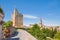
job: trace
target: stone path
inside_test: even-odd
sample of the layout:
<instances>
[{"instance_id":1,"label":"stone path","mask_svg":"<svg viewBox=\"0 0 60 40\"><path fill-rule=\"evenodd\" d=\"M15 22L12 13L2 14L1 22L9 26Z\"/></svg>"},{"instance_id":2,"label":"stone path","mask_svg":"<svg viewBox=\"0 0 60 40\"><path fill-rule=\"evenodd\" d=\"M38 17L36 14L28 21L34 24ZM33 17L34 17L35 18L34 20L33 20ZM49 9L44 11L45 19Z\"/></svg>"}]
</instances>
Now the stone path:
<instances>
[{"instance_id":1,"label":"stone path","mask_svg":"<svg viewBox=\"0 0 60 40\"><path fill-rule=\"evenodd\" d=\"M15 32L15 36L14 34L11 38L5 39L8 40L38 40L35 38L30 34L26 31L21 29L18 29L16 33Z\"/></svg>"}]
</instances>

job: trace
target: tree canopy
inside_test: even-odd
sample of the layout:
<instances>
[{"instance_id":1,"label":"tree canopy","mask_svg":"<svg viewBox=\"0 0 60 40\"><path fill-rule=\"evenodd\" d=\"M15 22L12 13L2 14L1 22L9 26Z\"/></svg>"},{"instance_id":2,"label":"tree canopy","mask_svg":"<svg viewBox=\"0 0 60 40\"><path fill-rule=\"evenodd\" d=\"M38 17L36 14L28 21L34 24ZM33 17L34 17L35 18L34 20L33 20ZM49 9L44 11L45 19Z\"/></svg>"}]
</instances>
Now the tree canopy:
<instances>
[{"instance_id":1,"label":"tree canopy","mask_svg":"<svg viewBox=\"0 0 60 40\"><path fill-rule=\"evenodd\" d=\"M54 37L54 40L60 40L60 32L57 32Z\"/></svg>"},{"instance_id":2,"label":"tree canopy","mask_svg":"<svg viewBox=\"0 0 60 40\"><path fill-rule=\"evenodd\" d=\"M0 13L4 14L2 8L0 6Z\"/></svg>"},{"instance_id":3,"label":"tree canopy","mask_svg":"<svg viewBox=\"0 0 60 40\"><path fill-rule=\"evenodd\" d=\"M28 32L39 40L49 40L53 39L56 33L56 30L54 30L54 31L46 28L40 27L39 28L38 24L34 24L33 27L28 30Z\"/></svg>"},{"instance_id":4,"label":"tree canopy","mask_svg":"<svg viewBox=\"0 0 60 40\"><path fill-rule=\"evenodd\" d=\"M2 24L3 28L10 27L12 25L12 21L8 20L10 21L5 22Z\"/></svg>"}]
</instances>

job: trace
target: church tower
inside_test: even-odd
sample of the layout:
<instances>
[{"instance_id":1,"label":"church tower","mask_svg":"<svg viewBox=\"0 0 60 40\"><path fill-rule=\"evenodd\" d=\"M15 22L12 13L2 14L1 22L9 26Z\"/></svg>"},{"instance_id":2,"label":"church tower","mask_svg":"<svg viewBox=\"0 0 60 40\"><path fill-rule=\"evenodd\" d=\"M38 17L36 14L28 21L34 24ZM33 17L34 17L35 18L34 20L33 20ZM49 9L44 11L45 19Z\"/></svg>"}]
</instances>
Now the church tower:
<instances>
[{"instance_id":1,"label":"church tower","mask_svg":"<svg viewBox=\"0 0 60 40\"><path fill-rule=\"evenodd\" d=\"M42 20L42 18L40 18L39 25L41 27L43 27Z\"/></svg>"},{"instance_id":2,"label":"church tower","mask_svg":"<svg viewBox=\"0 0 60 40\"><path fill-rule=\"evenodd\" d=\"M21 13L20 15L18 11L15 7L14 10L12 14L12 17L13 27L18 28L22 28L23 26L23 15Z\"/></svg>"}]
</instances>

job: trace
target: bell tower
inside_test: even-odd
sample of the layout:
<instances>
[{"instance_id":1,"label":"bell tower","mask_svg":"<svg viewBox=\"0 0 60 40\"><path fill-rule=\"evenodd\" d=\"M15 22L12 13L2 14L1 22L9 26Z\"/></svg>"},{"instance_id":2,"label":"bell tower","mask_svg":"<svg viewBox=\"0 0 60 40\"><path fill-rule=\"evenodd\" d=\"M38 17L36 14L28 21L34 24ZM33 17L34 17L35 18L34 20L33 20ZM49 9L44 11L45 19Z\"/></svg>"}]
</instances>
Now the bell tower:
<instances>
[{"instance_id":1,"label":"bell tower","mask_svg":"<svg viewBox=\"0 0 60 40\"><path fill-rule=\"evenodd\" d=\"M43 27L42 20L42 18L40 18L39 25L41 27Z\"/></svg>"},{"instance_id":2,"label":"bell tower","mask_svg":"<svg viewBox=\"0 0 60 40\"><path fill-rule=\"evenodd\" d=\"M12 14L12 17L13 27L18 28L22 28L23 26L23 15L19 13L17 9L15 7L14 10Z\"/></svg>"}]
</instances>

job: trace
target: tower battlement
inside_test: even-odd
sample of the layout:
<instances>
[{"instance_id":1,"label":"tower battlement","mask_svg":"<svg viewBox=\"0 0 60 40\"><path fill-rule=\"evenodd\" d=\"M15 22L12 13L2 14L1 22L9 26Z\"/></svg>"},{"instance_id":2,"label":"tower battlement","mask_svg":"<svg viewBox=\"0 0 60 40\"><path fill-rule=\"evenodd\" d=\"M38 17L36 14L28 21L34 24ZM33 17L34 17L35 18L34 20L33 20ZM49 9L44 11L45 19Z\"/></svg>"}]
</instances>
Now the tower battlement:
<instances>
[{"instance_id":1,"label":"tower battlement","mask_svg":"<svg viewBox=\"0 0 60 40\"><path fill-rule=\"evenodd\" d=\"M15 8L12 14L12 17L13 27L18 28L22 28L23 24L23 14L20 14L16 8Z\"/></svg>"}]
</instances>

